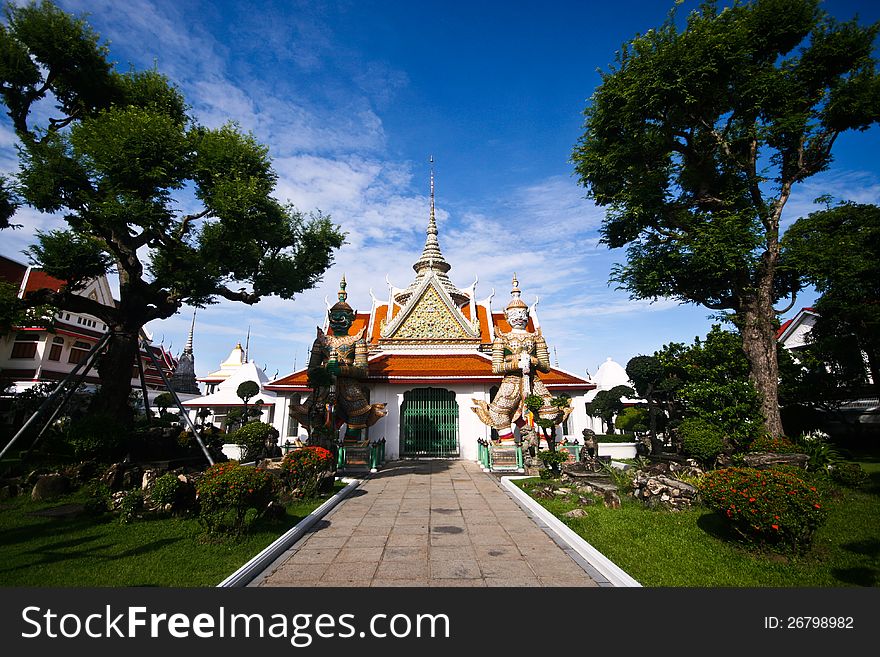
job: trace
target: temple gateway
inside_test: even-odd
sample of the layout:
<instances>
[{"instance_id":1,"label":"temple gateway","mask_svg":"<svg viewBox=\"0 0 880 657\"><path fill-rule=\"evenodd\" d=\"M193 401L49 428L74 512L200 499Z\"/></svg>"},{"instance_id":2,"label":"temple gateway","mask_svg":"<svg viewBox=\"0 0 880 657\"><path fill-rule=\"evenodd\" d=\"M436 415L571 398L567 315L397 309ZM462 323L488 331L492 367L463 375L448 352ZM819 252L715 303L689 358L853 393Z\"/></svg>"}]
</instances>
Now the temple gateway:
<instances>
[{"instance_id":1,"label":"temple gateway","mask_svg":"<svg viewBox=\"0 0 880 657\"><path fill-rule=\"evenodd\" d=\"M388 284L388 299L372 298L369 312L356 312L348 303L343 277L338 298L318 332L307 367L262 385L262 389L275 393L273 422L281 434L281 441L304 438L307 428L321 424L329 390L339 425L339 435L349 442L385 440L385 458L442 457L478 460L478 440L513 439L524 420L520 411L522 398L529 393L545 399L565 394L571 398L571 408L560 427L556 437L580 438L581 430L595 424L585 411L586 396L597 384L551 365L535 306L526 306L514 273L511 293L501 312L492 309L492 295L479 301L475 284L460 290L448 277L451 267L441 252L435 216L432 175L430 212L424 250L413 266L415 277L405 289Z\"/></svg>"}]
</instances>

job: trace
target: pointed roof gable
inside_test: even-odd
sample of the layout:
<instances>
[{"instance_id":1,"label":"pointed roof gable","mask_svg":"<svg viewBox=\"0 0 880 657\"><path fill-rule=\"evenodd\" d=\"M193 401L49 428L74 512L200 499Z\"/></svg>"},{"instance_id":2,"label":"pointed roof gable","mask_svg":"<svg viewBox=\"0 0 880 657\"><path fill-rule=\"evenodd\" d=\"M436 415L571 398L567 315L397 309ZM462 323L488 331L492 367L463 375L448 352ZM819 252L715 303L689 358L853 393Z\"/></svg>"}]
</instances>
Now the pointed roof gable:
<instances>
[{"instance_id":1,"label":"pointed roof gable","mask_svg":"<svg viewBox=\"0 0 880 657\"><path fill-rule=\"evenodd\" d=\"M432 343L436 344L453 343L480 343L480 334L462 312L445 289L441 280L434 270L429 271L415 290L411 299L380 332L379 344L384 345L392 343L405 344Z\"/></svg>"}]
</instances>

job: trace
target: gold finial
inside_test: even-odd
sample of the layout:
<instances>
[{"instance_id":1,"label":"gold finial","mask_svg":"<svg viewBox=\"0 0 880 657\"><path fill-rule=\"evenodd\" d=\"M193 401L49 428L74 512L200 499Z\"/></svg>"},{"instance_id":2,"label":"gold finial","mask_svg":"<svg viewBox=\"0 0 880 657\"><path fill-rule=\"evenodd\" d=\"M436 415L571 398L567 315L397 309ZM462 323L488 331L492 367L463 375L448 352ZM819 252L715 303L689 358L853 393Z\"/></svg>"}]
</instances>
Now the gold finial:
<instances>
[{"instance_id":1,"label":"gold finial","mask_svg":"<svg viewBox=\"0 0 880 657\"><path fill-rule=\"evenodd\" d=\"M433 222L435 221L435 205L434 182L434 169L433 165L434 161L433 154L428 158L431 166L430 171L430 221Z\"/></svg>"},{"instance_id":2,"label":"gold finial","mask_svg":"<svg viewBox=\"0 0 880 657\"><path fill-rule=\"evenodd\" d=\"M527 308L527 305L521 300L521 291L519 288L519 283L515 272L514 271L512 282L513 289L511 291L511 300L506 309L517 308Z\"/></svg>"}]
</instances>

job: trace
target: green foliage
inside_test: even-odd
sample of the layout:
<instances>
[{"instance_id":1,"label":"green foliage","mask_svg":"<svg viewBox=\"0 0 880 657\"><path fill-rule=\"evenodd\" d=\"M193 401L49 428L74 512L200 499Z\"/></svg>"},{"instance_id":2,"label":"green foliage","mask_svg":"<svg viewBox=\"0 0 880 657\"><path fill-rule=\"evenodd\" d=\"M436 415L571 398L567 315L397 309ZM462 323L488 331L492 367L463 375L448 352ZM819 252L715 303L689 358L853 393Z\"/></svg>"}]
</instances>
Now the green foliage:
<instances>
[{"instance_id":1,"label":"green foliage","mask_svg":"<svg viewBox=\"0 0 880 657\"><path fill-rule=\"evenodd\" d=\"M711 463L725 448L724 434L719 428L701 418L686 418L677 429L685 453L705 463Z\"/></svg>"},{"instance_id":2,"label":"green foliage","mask_svg":"<svg viewBox=\"0 0 880 657\"><path fill-rule=\"evenodd\" d=\"M847 487L856 489L866 487L870 479L869 475L863 469L860 464L856 463L836 462L829 469L829 475L833 481Z\"/></svg>"},{"instance_id":3,"label":"green foliage","mask_svg":"<svg viewBox=\"0 0 880 657\"><path fill-rule=\"evenodd\" d=\"M544 403L543 397L534 394L530 394L525 397L523 401L525 407L532 411L536 413L543 407Z\"/></svg>"},{"instance_id":4,"label":"green foliage","mask_svg":"<svg viewBox=\"0 0 880 657\"><path fill-rule=\"evenodd\" d=\"M122 455L126 448L128 433L127 429L112 416L96 413L92 413L71 422L68 428L66 437L67 441L72 447L76 456L83 459L94 458L105 461L111 461Z\"/></svg>"},{"instance_id":5,"label":"green foliage","mask_svg":"<svg viewBox=\"0 0 880 657\"><path fill-rule=\"evenodd\" d=\"M756 0L719 8L715 2L706 2L688 15L682 31L673 12L664 25L640 34L619 49L615 65L604 74L586 109L584 131L572 154L576 172L591 199L607 210L601 230L602 241L611 248L627 247L627 263L614 269L611 278L637 298L672 298L731 313L738 325L750 328L740 336L757 373L759 363L773 363L775 314L771 304L797 286L785 272L778 277L780 217L792 186L829 167L832 146L841 132L865 129L880 120L874 45L879 26L837 22L820 9L818 0ZM768 432L780 434L776 401L777 371L758 377Z\"/></svg>"},{"instance_id":6,"label":"green foliage","mask_svg":"<svg viewBox=\"0 0 880 657\"><path fill-rule=\"evenodd\" d=\"M252 461L262 456L265 452L267 439L271 436L278 437L278 432L272 425L260 422L251 422L244 425L229 436L227 439L242 447L241 461L244 462Z\"/></svg>"},{"instance_id":7,"label":"green foliage","mask_svg":"<svg viewBox=\"0 0 880 657\"><path fill-rule=\"evenodd\" d=\"M803 453L802 449L790 440L784 437L773 437L766 435L757 437L748 447L748 451L753 452L792 453Z\"/></svg>"},{"instance_id":8,"label":"green foliage","mask_svg":"<svg viewBox=\"0 0 880 657\"><path fill-rule=\"evenodd\" d=\"M609 429L609 433L613 433L613 417L624 409L622 397L634 397L635 391L628 386L620 385L608 390L600 390L592 400L586 404L586 410L589 415L601 418Z\"/></svg>"},{"instance_id":9,"label":"green foliage","mask_svg":"<svg viewBox=\"0 0 880 657\"><path fill-rule=\"evenodd\" d=\"M810 355L827 366L817 371L834 386L853 391L866 384L869 369L873 376L875 391L880 385L880 270L880 206L848 203L807 215L796 221L783 236L784 266L807 283L812 284L821 295L814 305L818 317L808 336ZM869 368L865 367L862 353L867 355Z\"/></svg>"},{"instance_id":10,"label":"green foliage","mask_svg":"<svg viewBox=\"0 0 880 657\"><path fill-rule=\"evenodd\" d=\"M664 371L658 385L673 419L678 422L685 418L694 417L718 428L734 449L740 449L762 434L760 398L749 378L749 365L742 351L740 338L736 333L724 330L714 324L705 339L695 338L693 345L674 343L664 346L656 355Z\"/></svg>"},{"instance_id":11,"label":"green foliage","mask_svg":"<svg viewBox=\"0 0 880 657\"><path fill-rule=\"evenodd\" d=\"M120 503L119 512L119 522L122 524L127 524L137 519L138 515L144 508L144 494L142 490L138 489L134 489L126 492Z\"/></svg>"},{"instance_id":12,"label":"green foliage","mask_svg":"<svg viewBox=\"0 0 880 657\"><path fill-rule=\"evenodd\" d=\"M632 433L642 433L648 431L650 424L650 414L648 409L640 407L629 407L623 409L615 420L615 428Z\"/></svg>"},{"instance_id":13,"label":"green foliage","mask_svg":"<svg viewBox=\"0 0 880 657\"><path fill-rule=\"evenodd\" d=\"M113 261L99 241L86 235L67 230L57 230L48 232L36 231L38 244L30 246L26 251L29 255L32 264L39 264L47 274L66 281L68 290L81 290L92 280L109 272Z\"/></svg>"},{"instance_id":14,"label":"green foliage","mask_svg":"<svg viewBox=\"0 0 880 657\"><path fill-rule=\"evenodd\" d=\"M760 470L749 468L727 468L706 473L699 488L702 500L721 515L743 538L786 551L800 552L810 545L813 534L825 522L825 513L817 490L794 473L775 470Z\"/></svg>"},{"instance_id":15,"label":"green foliage","mask_svg":"<svg viewBox=\"0 0 880 657\"><path fill-rule=\"evenodd\" d=\"M243 400L246 405L250 399L251 399L260 393L260 386L255 381L244 381L237 387L236 394L239 398Z\"/></svg>"},{"instance_id":16,"label":"green foliage","mask_svg":"<svg viewBox=\"0 0 880 657\"><path fill-rule=\"evenodd\" d=\"M230 461L225 463L217 464L207 469L197 484L197 496L200 506L200 519L209 534L225 536L239 536L246 532L253 522L263 514L270 503L277 500L277 480L265 470L241 465L236 461Z\"/></svg>"},{"instance_id":17,"label":"green foliage","mask_svg":"<svg viewBox=\"0 0 880 657\"><path fill-rule=\"evenodd\" d=\"M282 478L287 489L300 498L310 498L316 495L326 474L334 470L333 454L325 448L314 446L307 446L288 452L281 464Z\"/></svg>"},{"instance_id":18,"label":"green foliage","mask_svg":"<svg viewBox=\"0 0 880 657\"><path fill-rule=\"evenodd\" d=\"M183 484L174 474L169 472L162 475L156 479L149 494L150 499L155 505L164 506L170 504L174 505Z\"/></svg>"},{"instance_id":19,"label":"green foliage","mask_svg":"<svg viewBox=\"0 0 880 657\"><path fill-rule=\"evenodd\" d=\"M0 28L0 93L21 144L20 169L14 182L0 181L0 227L8 225L11 213L20 203L64 217L68 228L43 234L29 253L37 266L71 284L60 292L46 289L30 292L23 305L65 307L86 279L114 268L131 283L120 286L121 303L109 307L84 297L76 297L77 307L101 319L116 330L98 370L104 384L95 402L96 409L128 415L120 400L127 399L138 333L147 322L172 316L185 304L200 306L221 298L253 304L269 294L287 299L314 286L332 262L334 251L344 243L344 234L320 212L305 214L272 197L277 179L267 149L233 123L211 129L197 124L179 90L157 70L118 72L108 60L108 51L88 24L47 2L6 7L6 24ZM184 197L194 196L200 205L189 214L181 213Z\"/></svg>"},{"instance_id":20,"label":"green foliage","mask_svg":"<svg viewBox=\"0 0 880 657\"><path fill-rule=\"evenodd\" d=\"M111 490L107 485L98 480L94 480L83 486L83 492L86 498L84 503L87 513L98 515L110 510L111 506Z\"/></svg>"},{"instance_id":21,"label":"green foliage","mask_svg":"<svg viewBox=\"0 0 880 657\"><path fill-rule=\"evenodd\" d=\"M814 431L806 433L800 435L796 440L800 452L807 454L809 458L807 465L807 471L818 473L826 472L830 466L838 462L841 458L839 453L828 441L828 435L820 431Z\"/></svg>"},{"instance_id":22,"label":"green foliage","mask_svg":"<svg viewBox=\"0 0 880 657\"><path fill-rule=\"evenodd\" d=\"M169 392L161 392L154 400L153 405L159 409L161 414L164 414L166 410L174 404L174 400L172 396Z\"/></svg>"},{"instance_id":23,"label":"green foliage","mask_svg":"<svg viewBox=\"0 0 880 657\"><path fill-rule=\"evenodd\" d=\"M540 450L537 455L546 469L550 471L554 476L559 474L561 471L561 465L569 460L569 453L563 449L559 449L555 450Z\"/></svg>"}]
</instances>

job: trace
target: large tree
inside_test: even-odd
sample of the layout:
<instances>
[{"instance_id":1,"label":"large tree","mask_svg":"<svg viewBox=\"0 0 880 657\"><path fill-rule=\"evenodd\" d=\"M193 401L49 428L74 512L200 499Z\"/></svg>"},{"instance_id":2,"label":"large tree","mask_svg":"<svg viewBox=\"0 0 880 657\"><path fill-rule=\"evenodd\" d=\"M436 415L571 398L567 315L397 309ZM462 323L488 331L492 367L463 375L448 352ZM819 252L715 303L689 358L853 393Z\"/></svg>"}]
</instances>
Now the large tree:
<instances>
[{"instance_id":1,"label":"large tree","mask_svg":"<svg viewBox=\"0 0 880 657\"><path fill-rule=\"evenodd\" d=\"M829 372L842 388L852 388L866 382L866 369L870 374L875 390L880 391L880 206L844 203L835 207L812 213L794 223L786 232L782 240L784 265L813 285L821 295L814 306L819 316L809 335L809 349L813 357L821 358L830 368Z\"/></svg>"},{"instance_id":2,"label":"large tree","mask_svg":"<svg viewBox=\"0 0 880 657\"><path fill-rule=\"evenodd\" d=\"M776 302L787 293L784 277L777 276L781 215L795 185L830 166L832 145L842 131L864 129L880 120L880 85L872 52L879 25L861 26L855 21L839 23L819 8L819 0L758 0L719 9L711 1L690 14L682 31L677 28L673 12L665 24L625 44L585 109L585 131L572 153L576 171L590 198L608 210L600 233L608 247L627 247L627 263L615 269L611 276L636 298L668 297L728 313L740 331L753 382L760 393L767 431L777 436L782 433L777 396L778 371L775 340Z\"/></svg>"},{"instance_id":3,"label":"large tree","mask_svg":"<svg viewBox=\"0 0 880 657\"><path fill-rule=\"evenodd\" d=\"M6 6L6 24L0 27L0 93L20 142L20 171L14 185L6 185L0 197L1 225L9 224L17 204L25 203L41 211L62 215L68 228L41 234L31 253L32 261L50 274L68 282L62 291L39 290L23 300L29 305L46 304L96 316L108 325L112 337L98 367L102 385L92 408L126 420L131 377L141 329L148 321L170 317L185 304L203 306L222 298L253 304L269 294L286 298L314 286L332 262L334 250L342 245L345 236L321 213L305 215L271 196L277 180L266 149L232 123L216 129L204 128L190 113L179 90L155 70L118 72L108 60L108 50L86 22L47 3ZM113 271L118 274L120 299L114 308L73 293L93 277Z\"/></svg>"}]
</instances>

